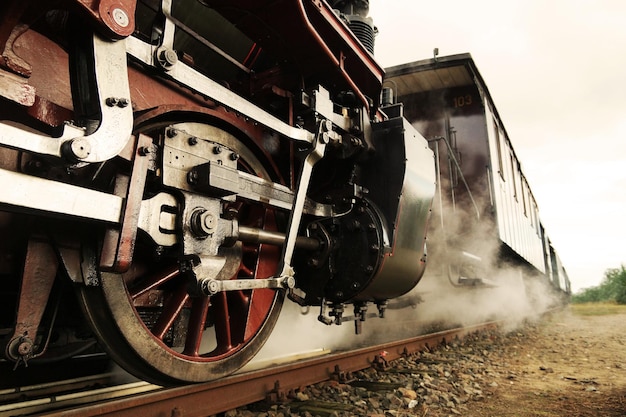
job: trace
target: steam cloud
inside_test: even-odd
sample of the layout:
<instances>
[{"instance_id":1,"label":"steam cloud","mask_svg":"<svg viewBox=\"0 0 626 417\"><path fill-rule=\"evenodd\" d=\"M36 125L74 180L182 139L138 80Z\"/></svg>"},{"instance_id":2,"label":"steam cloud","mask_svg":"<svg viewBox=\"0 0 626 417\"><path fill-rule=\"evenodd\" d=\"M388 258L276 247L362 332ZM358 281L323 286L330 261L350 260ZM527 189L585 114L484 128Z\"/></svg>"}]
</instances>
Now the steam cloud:
<instances>
[{"instance_id":1,"label":"steam cloud","mask_svg":"<svg viewBox=\"0 0 626 417\"><path fill-rule=\"evenodd\" d=\"M428 265L423 279L410 293L396 300L391 300L385 319L372 318L363 323L363 334L354 335L354 327L350 322L340 325L325 326L317 321L319 307L311 307L306 315L301 308L287 300L276 327L265 346L253 361L258 366L295 353L309 352L313 354L329 351L344 350L411 337L433 331L482 323L488 321L504 321L503 331L511 331L528 320L536 320L548 309L558 303L558 298L545 278L529 275L529 270L503 263L499 259L500 242L490 222L483 219L477 221L475 214L461 215L459 208L462 204L457 200L455 215L445 218L445 237L441 226L436 207L430 223L436 222L429 232L429 242L435 242L428 249ZM452 272L472 278L481 278L489 285L465 286L454 286L456 277L449 275L448 263L463 264L462 250L481 258L480 266L466 268L460 267ZM393 305L405 305L404 309L393 309ZM351 314L350 308L346 308L346 315ZM472 246L463 248L463 242Z\"/></svg>"}]
</instances>

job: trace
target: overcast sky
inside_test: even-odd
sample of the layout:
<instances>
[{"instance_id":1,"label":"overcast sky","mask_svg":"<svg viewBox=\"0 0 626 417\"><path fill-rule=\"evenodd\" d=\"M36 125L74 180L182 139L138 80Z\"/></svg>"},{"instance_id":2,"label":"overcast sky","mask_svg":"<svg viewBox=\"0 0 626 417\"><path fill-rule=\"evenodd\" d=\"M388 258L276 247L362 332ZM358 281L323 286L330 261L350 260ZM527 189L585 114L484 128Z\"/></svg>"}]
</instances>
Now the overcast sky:
<instances>
[{"instance_id":1,"label":"overcast sky","mask_svg":"<svg viewBox=\"0 0 626 417\"><path fill-rule=\"evenodd\" d=\"M490 91L539 205L540 216L569 274L574 291L599 284L607 268L617 268L626 262L626 2L622 0L445 0L431 1L407 0L370 0L370 14L379 30L376 40L376 58L385 67L432 57L434 48L439 48L439 56L470 52Z\"/></svg>"}]
</instances>

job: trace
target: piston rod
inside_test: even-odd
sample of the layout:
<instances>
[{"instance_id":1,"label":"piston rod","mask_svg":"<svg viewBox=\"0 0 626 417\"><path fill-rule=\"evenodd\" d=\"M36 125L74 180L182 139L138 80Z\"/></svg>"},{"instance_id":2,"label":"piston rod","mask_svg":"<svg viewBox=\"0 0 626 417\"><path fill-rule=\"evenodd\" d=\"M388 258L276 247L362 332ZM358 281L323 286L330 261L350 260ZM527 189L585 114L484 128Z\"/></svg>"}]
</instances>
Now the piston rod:
<instances>
[{"instance_id":1,"label":"piston rod","mask_svg":"<svg viewBox=\"0 0 626 417\"><path fill-rule=\"evenodd\" d=\"M286 235L282 233L247 227L245 226L239 226L238 231L239 235L237 239L245 243L262 244L267 244L279 246L283 246L286 239ZM296 237L296 248L313 251L318 250L322 243L316 238L301 236Z\"/></svg>"}]
</instances>

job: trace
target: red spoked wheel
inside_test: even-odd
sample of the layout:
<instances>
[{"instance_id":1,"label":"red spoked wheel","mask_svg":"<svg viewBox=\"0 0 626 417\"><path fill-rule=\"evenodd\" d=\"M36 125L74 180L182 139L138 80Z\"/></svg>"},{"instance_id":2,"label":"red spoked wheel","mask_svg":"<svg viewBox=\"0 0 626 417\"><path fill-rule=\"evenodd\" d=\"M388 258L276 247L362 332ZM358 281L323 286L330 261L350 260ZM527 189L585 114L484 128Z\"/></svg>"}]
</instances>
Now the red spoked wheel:
<instances>
[{"instance_id":1,"label":"red spoked wheel","mask_svg":"<svg viewBox=\"0 0 626 417\"><path fill-rule=\"evenodd\" d=\"M131 373L145 380L162 385L209 381L231 374L248 362L260 349L269 336L278 317L284 298L284 292L266 289L221 292L209 298L189 289L193 284L186 273L182 273L177 259L163 257L155 260L155 245L147 241L137 241L131 269L125 274L100 273L100 285L95 287L81 286L79 296L87 317L99 340L115 361ZM268 278L276 272L281 252L279 247L261 244L248 244L239 242L232 247L224 248L221 269L232 279L255 279ZM229 212L236 213L239 224L271 231L277 231L275 210L256 203L238 200L229 204ZM238 169L268 178L266 170L250 151L239 142L231 143L228 147L240 155Z\"/></svg>"}]
</instances>

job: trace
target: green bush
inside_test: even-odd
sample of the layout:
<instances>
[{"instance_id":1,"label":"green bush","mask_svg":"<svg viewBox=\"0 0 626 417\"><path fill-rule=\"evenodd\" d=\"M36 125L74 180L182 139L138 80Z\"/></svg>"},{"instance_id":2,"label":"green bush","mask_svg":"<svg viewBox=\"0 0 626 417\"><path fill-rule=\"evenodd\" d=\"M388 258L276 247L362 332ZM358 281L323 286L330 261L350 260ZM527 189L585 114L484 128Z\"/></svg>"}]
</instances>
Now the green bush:
<instances>
[{"instance_id":1,"label":"green bush","mask_svg":"<svg viewBox=\"0 0 626 417\"><path fill-rule=\"evenodd\" d=\"M612 301L621 304L626 304L626 269L624 265L619 268L614 268L606 270L602 281L599 286L585 289L578 293L573 295L571 299L571 303L580 303L593 302Z\"/></svg>"}]
</instances>

